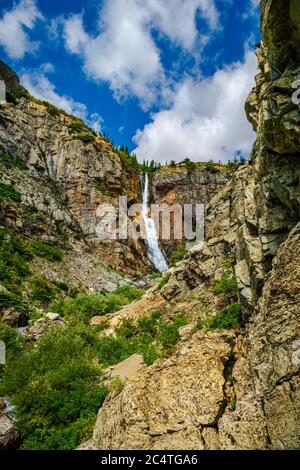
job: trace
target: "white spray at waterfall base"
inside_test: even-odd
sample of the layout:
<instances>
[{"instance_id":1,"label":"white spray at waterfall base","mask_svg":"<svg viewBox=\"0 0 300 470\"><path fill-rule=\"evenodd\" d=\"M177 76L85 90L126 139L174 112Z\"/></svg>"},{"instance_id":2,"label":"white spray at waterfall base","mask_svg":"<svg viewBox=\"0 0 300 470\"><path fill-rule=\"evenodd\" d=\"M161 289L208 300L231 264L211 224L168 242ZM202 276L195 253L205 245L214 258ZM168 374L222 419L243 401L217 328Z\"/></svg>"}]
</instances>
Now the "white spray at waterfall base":
<instances>
[{"instance_id":1,"label":"white spray at waterfall base","mask_svg":"<svg viewBox=\"0 0 300 470\"><path fill-rule=\"evenodd\" d=\"M145 233L148 250L147 254L149 259L154 265L156 269L160 272L165 272L168 268L168 264L166 259L159 244L158 237L156 229L154 220L148 215L149 209L148 205L149 193L149 183L148 174L146 173L141 177L142 193L142 200L143 204L142 209L142 216L145 228Z\"/></svg>"}]
</instances>

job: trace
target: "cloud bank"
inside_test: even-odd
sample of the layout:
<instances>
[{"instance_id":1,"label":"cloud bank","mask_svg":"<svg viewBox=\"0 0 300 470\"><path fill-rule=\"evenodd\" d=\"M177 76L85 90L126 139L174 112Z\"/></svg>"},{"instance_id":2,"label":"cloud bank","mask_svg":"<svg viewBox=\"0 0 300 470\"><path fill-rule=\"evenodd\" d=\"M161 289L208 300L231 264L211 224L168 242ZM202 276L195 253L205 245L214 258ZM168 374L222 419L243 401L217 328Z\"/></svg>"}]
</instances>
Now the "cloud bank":
<instances>
[{"instance_id":1,"label":"cloud bank","mask_svg":"<svg viewBox=\"0 0 300 470\"><path fill-rule=\"evenodd\" d=\"M172 160L181 161L187 157L196 161L219 160L223 162L233 158L237 151L248 154L255 139L255 135L245 117L244 102L249 92L254 85L254 76L257 72L257 62L254 52L247 50L243 62L237 62L218 71L211 77L195 80L188 78L182 82L174 93L173 102L170 108L156 113L152 115L152 122L137 132L134 138L136 145L135 152L140 160L147 159L163 162Z\"/></svg>"}]
</instances>

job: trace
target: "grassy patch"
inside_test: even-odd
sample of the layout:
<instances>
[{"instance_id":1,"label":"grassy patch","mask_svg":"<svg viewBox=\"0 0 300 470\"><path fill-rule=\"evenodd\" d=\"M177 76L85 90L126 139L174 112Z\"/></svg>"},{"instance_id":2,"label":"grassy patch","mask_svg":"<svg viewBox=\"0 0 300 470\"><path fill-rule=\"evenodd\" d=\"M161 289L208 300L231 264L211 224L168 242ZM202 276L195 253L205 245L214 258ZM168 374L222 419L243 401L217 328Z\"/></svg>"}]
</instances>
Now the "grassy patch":
<instances>
[{"instance_id":1,"label":"grassy patch","mask_svg":"<svg viewBox=\"0 0 300 470\"><path fill-rule=\"evenodd\" d=\"M160 291L169 281L171 276L171 274L167 273L169 274L167 274L161 278L160 282L159 283L156 288L156 291Z\"/></svg>"},{"instance_id":2,"label":"grassy patch","mask_svg":"<svg viewBox=\"0 0 300 470\"><path fill-rule=\"evenodd\" d=\"M21 195L14 187L14 186L8 184L0 183L0 197L11 200L12 201L17 203L21 203Z\"/></svg>"},{"instance_id":3,"label":"grassy patch","mask_svg":"<svg viewBox=\"0 0 300 470\"><path fill-rule=\"evenodd\" d=\"M221 171L219 167L211 162L207 162L209 163L206 163L204 169L205 167L205 170L212 174L217 174L221 172L219 171Z\"/></svg>"},{"instance_id":4,"label":"grassy patch","mask_svg":"<svg viewBox=\"0 0 300 470\"><path fill-rule=\"evenodd\" d=\"M213 292L217 294L221 294L236 295L237 291L237 282L235 272L233 268L229 268L222 276L221 278L214 281L213 288Z\"/></svg>"},{"instance_id":5,"label":"grassy patch","mask_svg":"<svg viewBox=\"0 0 300 470\"><path fill-rule=\"evenodd\" d=\"M183 315L179 315L169 322L162 320L162 316L161 312L153 312L152 316L143 318L136 322L132 319L126 319L116 331L116 336L108 336L102 337L98 347L102 365L106 367L116 364L135 353L139 353L143 355L144 360L147 365L151 365L156 359L169 355L173 350L180 337L178 332L179 328L187 323L187 318Z\"/></svg>"},{"instance_id":6,"label":"grassy patch","mask_svg":"<svg viewBox=\"0 0 300 470\"><path fill-rule=\"evenodd\" d=\"M81 119L77 118L73 118L72 122L68 125L70 132L74 137L75 139L79 139L80 140L86 144L90 143L94 141L97 134L82 121Z\"/></svg>"},{"instance_id":7,"label":"grassy patch","mask_svg":"<svg viewBox=\"0 0 300 470\"><path fill-rule=\"evenodd\" d=\"M54 331L46 335L37 343L37 347L28 352L25 345L17 335L0 324L0 339L6 342L8 351L7 360L0 386L0 394L8 394L16 408L18 423L23 439L22 448L38 450L74 449L81 442L91 437L92 430L98 410L101 406L108 391L99 381L101 370L95 359L95 353L90 346L95 343L96 338L91 331L87 331L80 327Z\"/></svg>"},{"instance_id":8,"label":"grassy patch","mask_svg":"<svg viewBox=\"0 0 300 470\"><path fill-rule=\"evenodd\" d=\"M119 156L120 159L126 169L132 171L136 171L140 172L141 171L141 167L137 160L136 156L130 154L128 148L122 146L118 149L115 149L115 150Z\"/></svg>"},{"instance_id":9,"label":"grassy patch","mask_svg":"<svg viewBox=\"0 0 300 470\"><path fill-rule=\"evenodd\" d=\"M174 265L183 259L187 253L187 250L186 250L184 245L180 245L174 250L171 256L171 264Z\"/></svg>"},{"instance_id":10,"label":"grassy patch","mask_svg":"<svg viewBox=\"0 0 300 470\"><path fill-rule=\"evenodd\" d=\"M221 331L231 329L239 327L242 323L241 312L240 304L232 304L226 307L221 310L214 316L204 321L198 321L198 327L208 329L206 330Z\"/></svg>"},{"instance_id":11,"label":"grassy patch","mask_svg":"<svg viewBox=\"0 0 300 470\"><path fill-rule=\"evenodd\" d=\"M14 167L18 168L22 170L26 170L27 168L26 162L20 157L18 156L13 157L11 154L7 153L0 155L0 160L10 167Z\"/></svg>"},{"instance_id":12,"label":"grassy patch","mask_svg":"<svg viewBox=\"0 0 300 470\"><path fill-rule=\"evenodd\" d=\"M92 133L86 132L84 132L76 135L76 139L81 140L84 144L88 144L94 142L95 138L95 137Z\"/></svg>"},{"instance_id":13,"label":"grassy patch","mask_svg":"<svg viewBox=\"0 0 300 470\"><path fill-rule=\"evenodd\" d=\"M114 192L110 191L106 183L104 182L98 182L96 185L96 190L109 197L113 197L117 195Z\"/></svg>"},{"instance_id":14,"label":"grassy patch","mask_svg":"<svg viewBox=\"0 0 300 470\"><path fill-rule=\"evenodd\" d=\"M84 294L82 293L78 295L73 299L63 302L58 303L52 307L52 310L67 317L79 318L87 322L94 316L100 316L115 312L125 305L141 298L143 291L131 285L127 285L117 289L111 293L107 294Z\"/></svg>"},{"instance_id":15,"label":"grassy patch","mask_svg":"<svg viewBox=\"0 0 300 470\"><path fill-rule=\"evenodd\" d=\"M65 286L56 285L42 277L30 279L31 275L28 262L32 259L34 254L45 257L51 261L60 259L60 251L55 247L51 247L38 242L29 242L14 234L11 234L4 230L0 230L0 282L9 292L0 294L0 308L14 307L23 311L27 310L29 301L35 301L43 305L47 305L57 297L65 294ZM31 288L31 299L26 299L24 291L24 283L25 279Z\"/></svg>"},{"instance_id":16,"label":"grassy patch","mask_svg":"<svg viewBox=\"0 0 300 470\"><path fill-rule=\"evenodd\" d=\"M57 247L51 246L41 242L37 241L33 241L30 245L30 249L33 255L35 255L46 259L49 261L54 262L61 261L63 257L63 253L62 250Z\"/></svg>"},{"instance_id":17,"label":"grassy patch","mask_svg":"<svg viewBox=\"0 0 300 470\"><path fill-rule=\"evenodd\" d=\"M180 315L168 322L163 320L161 312L154 312L150 318L144 318L136 322L128 320L121 325L116 336L99 336L98 331L80 320L72 321L62 330L58 329L44 335L34 348L29 348L21 337L12 329L0 323L0 339L5 341L8 349L7 360L0 384L0 395L9 395L16 408L18 423L23 439L22 448L38 450L74 449L81 442L90 438L98 410L109 390L101 382L103 367L113 365L137 352L143 354L146 363L150 364L159 357L164 357L170 353L179 339L178 329L187 322L186 318ZM110 388L116 393L121 390L121 385L115 381Z\"/></svg>"},{"instance_id":18,"label":"grassy patch","mask_svg":"<svg viewBox=\"0 0 300 470\"><path fill-rule=\"evenodd\" d=\"M33 301L37 301L39 303L44 306L48 306L55 297L56 291L55 287L44 277L40 276L40 277L33 278L31 282L31 297Z\"/></svg>"}]
</instances>

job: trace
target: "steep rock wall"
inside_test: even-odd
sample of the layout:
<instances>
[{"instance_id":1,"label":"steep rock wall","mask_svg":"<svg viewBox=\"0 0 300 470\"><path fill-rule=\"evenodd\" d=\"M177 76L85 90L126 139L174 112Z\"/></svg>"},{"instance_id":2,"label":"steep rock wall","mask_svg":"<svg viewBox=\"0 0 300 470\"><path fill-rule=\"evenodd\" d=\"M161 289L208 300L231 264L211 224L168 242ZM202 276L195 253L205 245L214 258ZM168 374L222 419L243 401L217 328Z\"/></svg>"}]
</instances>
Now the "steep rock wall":
<instances>
[{"instance_id":1,"label":"steep rock wall","mask_svg":"<svg viewBox=\"0 0 300 470\"><path fill-rule=\"evenodd\" d=\"M221 259L236 253L236 271L245 327L233 333L190 333L179 344L176 352L171 358L160 361L142 372L116 397L109 397L99 413L91 445L99 449L127 448L136 449L300 449L300 300L299 296L300 274L300 206L299 191L300 161L299 157L300 109L292 103L292 84L298 74L300 45L299 2L282 0L262 0L261 5L262 42L258 51L260 72L256 78L256 88L252 91L246 104L247 113L257 133L257 139L248 165L239 170L232 181L213 198L208 207L206 226L207 241L189 253L181 263L170 271L170 278L159 294L176 309L176 299L188 298L195 290L203 306L211 282L218 274ZM227 373L235 380L228 384Z\"/></svg>"}]
</instances>

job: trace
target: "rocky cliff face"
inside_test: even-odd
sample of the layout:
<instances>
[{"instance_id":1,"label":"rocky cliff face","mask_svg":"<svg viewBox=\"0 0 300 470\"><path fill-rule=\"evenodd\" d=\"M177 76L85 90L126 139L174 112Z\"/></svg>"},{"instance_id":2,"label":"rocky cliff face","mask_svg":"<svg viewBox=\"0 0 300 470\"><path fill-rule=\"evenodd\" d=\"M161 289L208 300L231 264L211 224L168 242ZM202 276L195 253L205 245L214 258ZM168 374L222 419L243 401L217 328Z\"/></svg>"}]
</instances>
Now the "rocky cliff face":
<instances>
[{"instance_id":1,"label":"rocky cliff face","mask_svg":"<svg viewBox=\"0 0 300 470\"><path fill-rule=\"evenodd\" d=\"M6 186L13 187L21 197L15 204L12 197L4 197L1 202L1 219L5 225L30 237L38 237L49 243L57 243L68 245L59 232L65 232L70 239L69 248L77 241L77 253L85 245L86 250L93 253L97 261L129 274L135 274L150 271L151 265L146 258L144 243L127 240L122 243L114 240L100 241L97 236L97 209L100 204L111 203L118 210L118 195L128 196L128 203L140 201L139 177L138 172L126 168L111 144L105 141L102 137L94 135L81 121L49 105L28 97L21 87L18 95L10 97L9 102L1 107L0 114L1 182ZM2 74L8 85L17 79L12 80L13 72Z\"/></svg>"},{"instance_id":2,"label":"rocky cliff face","mask_svg":"<svg viewBox=\"0 0 300 470\"><path fill-rule=\"evenodd\" d=\"M183 333L175 354L140 372L119 395L109 397L100 411L90 446L103 449L300 449L300 306L300 243L300 161L299 157L300 109L292 103L292 84L298 74L300 42L299 6L296 0L262 0L261 5L262 41L258 50L260 72L256 78L256 88L252 91L246 104L246 111L257 133L257 137L249 163L238 171L232 181L213 198L207 209L206 243L196 246L169 274L159 293L152 292L151 304L155 305L155 298L167 316L178 309L187 313L190 320L189 328ZM244 326L225 333L211 332L201 328L207 317L215 318L220 299L213 288L229 259L233 259ZM130 310L116 315L112 321L115 326L122 318L130 316ZM139 306L146 316L149 309L146 298L146 305Z\"/></svg>"},{"instance_id":3,"label":"rocky cliff face","mask_svg":"<svg viewBox=\"0 0 300 470\"><path fill-rule=\"evenodd\" d=\"M153 174L151 191L153 203L160 204L166 203L170 206L178 204L182 206L185 204L200 204L207 205L213 197L216 194L225 186L232 177L234 173L234 167L208 163L203 164L189 164L191 165L179 164L176 166L166 166ZM171 240L162 240L162 245L167 255L171 256L178 244L172 235ZM170 234L174 235L172 229Z\"/></svg>"}]
</instances>

